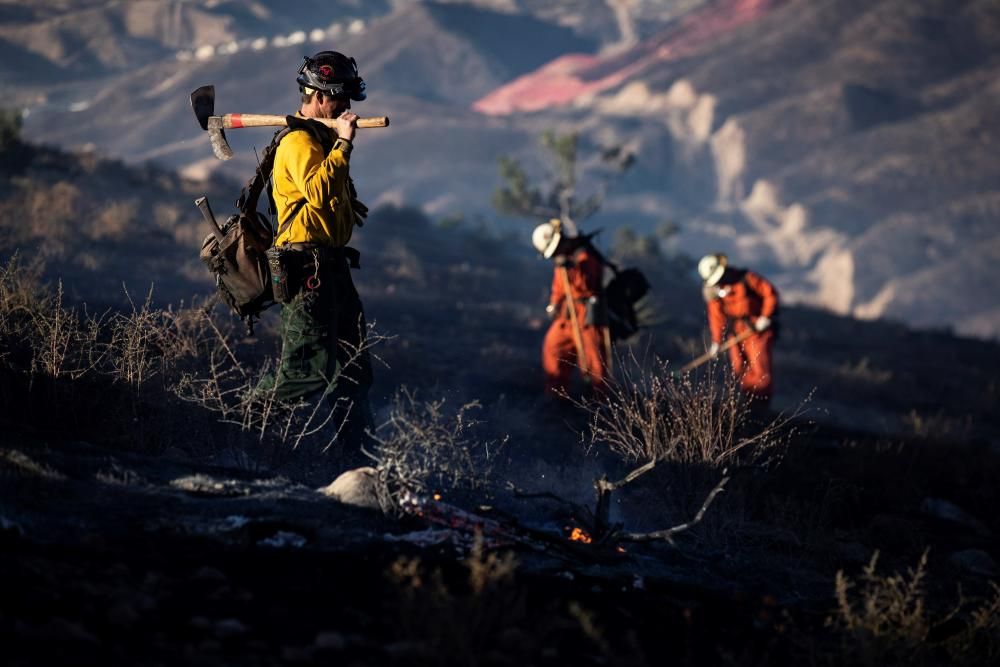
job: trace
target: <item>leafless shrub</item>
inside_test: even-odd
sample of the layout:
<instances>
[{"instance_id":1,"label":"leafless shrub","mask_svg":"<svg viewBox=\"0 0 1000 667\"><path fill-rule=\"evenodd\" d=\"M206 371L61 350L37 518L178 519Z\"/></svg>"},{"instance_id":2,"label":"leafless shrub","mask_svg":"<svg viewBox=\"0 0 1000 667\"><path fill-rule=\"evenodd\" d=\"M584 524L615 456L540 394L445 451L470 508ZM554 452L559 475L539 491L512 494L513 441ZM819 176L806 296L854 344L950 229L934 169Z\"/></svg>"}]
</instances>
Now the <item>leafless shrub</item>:
<instances>
[{"instance_id":1,"label":"leafless shrub","mask_svg":"<svg viewBox=\"0 0 1000 667\"><path fill-rule=\"evenodd\" d=\"M236 354L236 334L233 329L220 326L206 310L200 317L187 312L174 317L175 346L196 350L199 362L183 373L172 389L181 399L198 405L216 414L220 422L237 426L240 432L255 440L262 456L249 459L255 467L267 464L280 466L289 454L308 442L314 452L327 452L337 441L352 406L350 399L342 396L332 400L328 392L298 400L282 400L277 396L274 378L279 369L268 360L256 368L242 362ZM379 359L371 350L387 339L369 324L360 346L352 348L343 366L350 369L364 354ZM347 374L339 373L328 380L331 391L337 383L353 381Z\"/></svg>"},{"instance_id":2,"label":"leafless shrub","mask_svg":"<svg viewBox=\"0 0 1000 667\"><path fill-rule=\"evenodd\" d=\"M163 348L163 356L172 363L177 363L183 360L197 358L211 343L216 334L210 325L210 321L214 321L210 309L215 303L216 297L212 296L205 303L193 302L189 307L178 307L168 306L161 314L165 324L162 330Z\"/></svg>"},{"instance_id":3,"label":"leafless shrub","mask_svg":"<svg viewBox=\"0 0 1000 667\"><path fill-rule=\"evenodd\" d=\"M415 394L404 388L394 398L387 421L379 426L373 436L372 451L365 452L374 460L377 473L377 491L381 508L388 514L399 514L400 498L404 492L426 494L436 489L470 488L485 483L494 457L506 440L481 440L476 432L478 423L472 415L482 406L476 401L464 404L452 411L447 410L446 400L420 401Z\"/></svg>"},{"instance_id":4,"label":"leafless shrub","mask_svg":"<svg viewBox=\"0 0 1000 667\"><path fill-rule=\"evenodd\" d=\"M0 333L6 336L19 336L27 331L27 326L30 321L30 315L39 299L41 266L38 262L30 266L24 264L21 257L15 252L0 268Z\"/></svg>"},{"instance_id":5,"label":"leafless shrub","mask_svg":"<svg viewBox=\"0 0 1000 667\"><path fill-rule=\"evenodd\" d=\"M607 447L628 462L670 462L684 464L701 464L716 469L732 465L765 465L779 455L788 436L784 429L796 415L784 415L749 429L754 413L752 402L741 391L736 381L728 374L721 379L717 373L675 375L666 361L655 359L647 366L633 357L620 364L619 379L610 384L604 397L580 403L589 416L588 447Z\"/></svg>"},{"instance_id":6,"label":"leafless shrub","mask_svg":"<svg viewBox=\"0 0 1000 667\"><path fill-rule=\"evenodd\" d=\"M176 418L177 398L205 409L223 423L239 427L221 434L235 454L248 442L257 445L259 456L232 459L252 461L252 465L278 465L304 442L325 452L336 440L352 407L349 398L331 398L332 391L310 400L279 401L272 382L265 380L274 366L266 363L257 367L246 364L237 355L239 336L231 321L216 317L204 306L163 310L154 306L152 288L140 304L128 296L132 308L93 315L83 307L66 307L61 284L51 289L37 281L37 273L25 269L16 256L0 267L0 368L14 379L0 388L0 397L8 407L53 406L45 410L49 416L72 415L76 424L103 419L102 439L132 443L163 442L179 437L174 428L158 428ZM359 348L350 350L344 366L350 368L365 355L378 359L370 350L386 338L369 327ZM330 387L355 380L347 373L329 379Z\"/></svg>"},{"instance_id":7,"label":"leafless shrub","mask_svg":"<svg viewBox=\"0 0 1000 667\"><path fill-rule=\"evenodd\" d=\"M30 372L54 378L64 377L74 380L99 372L138 387L156 370L162 355L158 343L162 336L164 321L161 312L152 307L152 289L141 307L132 306L132 312L91 314L85 308L65 307L61 281L53 292L40 284L36 272L21 266L16 255L0 271L0 334L11 343L5 347L4 355L19 345L30 352Z\"/></svg>"},{"instance_id":8,"label":"leafless shrub","mask_svg":"<svg viewBox=\"0 0 1000 667\"><path fill-rule=\"evenodd\" d=\"M56 378L80 379L95 371L105 359L109 345L101 339L105 328L105 317L63 306L64 293L61 281L53 294L40 289L27 311L30 315L29 334L31 338L27 343L31 349L31 373Z\"/></svg>"},{"instance_id":9,"label":"leafless shrub","mask_svg":"<svg viewBox=\"0 0 1000 667\"><path fill-rule=\"evenodd\" d=\"M152 307L153 292L151 288L142 304L138 308L126 290L132 311L115 313L110 319L111 338L108 347L108 359L115 378L125 382L138 390L143 384L155 374L162 372L167 361L164 356L164 342L166 326L165 312Z\"/></svg>"},{"instance_id":10,"label":"leafless shrub","mask_svg":"<svg viewBox=\"0 0 1000 667\"><path fill-rule=\"evenodd\" d=\"M678 375L672 372L667 362L656 358L647 363L632 356L620 361L618 375L601 397L574 401L588 416L588 428L583 437L587 449L607 449L635 468L616 483L604 478L595 481L597 500L594 529L598 534L613 531L609 518L611 494L659 467L669 467L669 496L677 506L668 514L697 512L692 520L669 529L646 534L629 534L629 539L644 540L653 537L670 541L674 535L700 522L709 506L726 486L733 469L765 468L779 460L792 433L792 422L802 411L766 418L740 390L735 379L727 374L722 377L711 368L707 373Z\"/></svg>"},{"instance_id":11,"label":"leafless shrub","mask_svg":"<svg viewBox=\"0 0 1000 667\"><path fill-rule=\"evenodd\" d=\"M55 294L42 289L39 282L40 266L26 267L18 255L14 254L0 269L0 335L4 344L0 359L15 365L14 357L18 357L21 365L26 366L29 373L38 372L49 373L57 376L63 372L78 323L75 315L62 306L62 291L61 284Z\"/></svg>"},{"instance_id":12,"label":"leafless shrub","mask_svg":"<svg viewBox=\"0 0 1000 667\"><path fill-rule=\"evenodd\" d=\"M62 286L49 287L38 280L39 270L21 265L17 255L0 268L0 371L4 374L0 397L4 410L34 424L43 416L46 428L57 430L72 429L77 434L107 443L118 442L140 447L159 446L177 436L171 428L162 428L173 419L165 389L177 359L169 354L165 344L171 320L164 312L153 307L150 295L141 306L133 304L131 312L106 311L94 315L84 306L65 306ZM150 381L161 375L159 383Z\"/></svg>"}]
</instances>

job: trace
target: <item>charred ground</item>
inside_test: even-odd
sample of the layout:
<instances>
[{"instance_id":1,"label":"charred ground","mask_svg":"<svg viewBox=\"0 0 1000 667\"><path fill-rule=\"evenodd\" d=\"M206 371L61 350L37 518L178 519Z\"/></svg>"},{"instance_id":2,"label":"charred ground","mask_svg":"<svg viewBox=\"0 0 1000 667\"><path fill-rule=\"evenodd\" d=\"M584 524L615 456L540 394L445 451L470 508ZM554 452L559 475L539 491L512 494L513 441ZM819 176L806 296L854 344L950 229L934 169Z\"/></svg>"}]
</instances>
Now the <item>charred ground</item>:
<instances>
[{"instance_id":1,"label":"charred ground","mask_svg":"<svg viewBox=\"0 0 1000 667\"><path fill-rule=\"evenodd\" d=\"M179 326L179 307L164 321L160 285L209 293L210 285L180 266L197 251L194 208L175 220L184 237L170 237L143 206L119 224L122 257L141 246L149 262L76 262L91 241L74 216L47 224L44 212L20 209L21 195L63 180L86 194L91 212L114 210L118 190L90 184L114 183L117 165L96 164L89 172L72 156L25 148L3 199L4 268L0 302L3 439L0 448L1 638L10 662L249 663L308 662L466 664L656 663L667 659L702 664L839 664L863 661L986 664L997 656L997 609L980 606L995 596L998 520L994 512L1000 468L996 345L885 323L863 323L801 308L786 310L778 356L778 409L794 409L813 393L781 455L765 468L736 477L699 526L669 544L626 545L626 551L575 545L544 551L515 545L496 550L417 546L385 538L427 527L419 519L394 520L336 503L314 491L336 474L336 462L308 450L260 452L247 434L173 392L180 376L198 362L157 340L137 367L106 362L137 359L114 351L115 332L150 315L156 327ZM559 503L515 497L503 482L590 503L594 477L622 475L630 465L604 450L584 451L585 414L540 401L538 359L549 267L530 256L523 238L503 238L468 223L434 222L412 209L382 208L355 239L364 256L356 280L383 340L374 400L383 418L399 385L455 407L479 399L482 439L511 438L496 460L492 487L444 492L455 505L559 535L572 519ZM662 323L631 344L637 358L684 360L702 348L702 306L686 260L621 236L614 254L648 271ZM693 466L668 465L620 495L612 516L632 530L662 527L688 520L716 479ZM890 630L877 636L866 627L850 627L836 597L835 575L841 569L858 584L844 598L856 602L892 574L916 567L927 548L930 558L917 594L926 611L876 619ZM107 311L107 329L82 338L113 352L88 366L56 367L44 343L61 340L54 322L85 321L82 303L121 303L121 281L155 281L153 301ZM235 354L252 365L275 350L272 312L253 340L231 331ZM128 172L135 188L156 190L165 205L195 188L161 174ZM28 266L52 235L66 244L36 280ZM882 555L869 583L860 580L876 549ZM959 589L969 599L957 615L941 625L958 601ZM233 326L220 311L213 323ZM137 378L128 368L155 369ZM40 230L25 237L26 221Z\"/></svg>"}]
</instances>

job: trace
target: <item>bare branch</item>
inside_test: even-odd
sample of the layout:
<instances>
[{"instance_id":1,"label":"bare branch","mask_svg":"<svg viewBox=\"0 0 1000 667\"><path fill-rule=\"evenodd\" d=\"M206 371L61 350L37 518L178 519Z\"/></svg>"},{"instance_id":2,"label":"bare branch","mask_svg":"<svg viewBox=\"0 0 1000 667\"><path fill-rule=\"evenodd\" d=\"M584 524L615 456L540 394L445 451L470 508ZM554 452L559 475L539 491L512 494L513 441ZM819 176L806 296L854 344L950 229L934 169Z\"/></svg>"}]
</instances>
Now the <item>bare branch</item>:
<instances>
[{"instance_id":1,"label":"bare branch","mask_svg":"<svg viewBox=\"0 0 1000 667\"><path fill-rule=\"evenodd\" d=\"M605 491L610 492L621 488L634 481L646 473L654 469L659 461L654 459L628 473L624 478L615 482L611 482L605 477L595 481L595 485L599 491Z\"/></svg>"},{"instance_id":2,"label":"bare branch","mask_svg":"<svg viewBox=\"0 0 1000 667\"><path fill-rule=\"evenodd\" d=\"M642 533L622 533L616 536L619 540L633 542L665 541L673 545L673 537L680 533L688 530L701 522L705 514L718 495L722 492L731 478L727 476L721 479L708 495L696 515L689 521L665 530Z\"/></svg>"}]
</instances>

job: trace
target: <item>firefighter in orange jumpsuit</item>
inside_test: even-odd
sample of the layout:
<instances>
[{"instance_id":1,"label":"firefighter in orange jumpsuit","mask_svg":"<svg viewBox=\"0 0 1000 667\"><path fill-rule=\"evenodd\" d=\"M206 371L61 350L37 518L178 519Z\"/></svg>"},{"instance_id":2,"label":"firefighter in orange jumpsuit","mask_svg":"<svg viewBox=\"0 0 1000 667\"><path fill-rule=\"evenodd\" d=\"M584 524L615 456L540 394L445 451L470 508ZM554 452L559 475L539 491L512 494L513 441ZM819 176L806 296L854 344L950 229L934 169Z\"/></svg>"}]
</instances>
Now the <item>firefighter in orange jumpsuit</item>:
<instances>
[{"instance_id":1,"label":"firefighter in orange jumpsuit","mask_svg":"<svg viewBox=\"0 0 1000 667\"><path fill-rule=\"evenodd\" d=\"M598 392L604 388L607 375L608 338L602 312L603 280L604 265L597 254L588 248L588 239L584 237L571 237L560 233L560 221L553 220L535 228L532 239L533 245L545 258L554 258L555 264L550 300L545 312L553 319L543 342L542 359L546 391L553 394L568 390L574 366L579 368L584 378Z\"/></svg>"},{"instance_id":2,"label":"firefighter in orange jumpsuit","mask_svg":"<svg viewBox=\"0 0 1000 667\"><path fill-rule=\"evenodd\" d=\"M772 349L776 334L776 318L778 311L778 294L773 284L758 274L748 270L729 266L726 254L711 254L702 258L697 267L704 284L703 293L707 306L708 320L712 341L709 352L717 355L728 328L729 336L739 336L752 328L756 333L728 350L733 373L738 379L743 390L752 397L767 403L773 395Z\"/></svg>"}]
</instances>

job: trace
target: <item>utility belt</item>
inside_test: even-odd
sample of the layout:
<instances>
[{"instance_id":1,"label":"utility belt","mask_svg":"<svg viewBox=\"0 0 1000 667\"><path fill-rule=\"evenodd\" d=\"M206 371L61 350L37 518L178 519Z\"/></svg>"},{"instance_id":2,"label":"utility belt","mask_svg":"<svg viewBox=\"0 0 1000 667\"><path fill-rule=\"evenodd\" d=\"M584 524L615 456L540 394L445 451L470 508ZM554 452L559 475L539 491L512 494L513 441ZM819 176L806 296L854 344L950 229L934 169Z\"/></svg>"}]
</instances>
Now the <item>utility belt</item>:
<instances>
[{"instance_id":1,"label":"utility belt","mask_svg":"<svg viewBox=\"0 0 1000 667\"><path fill-rule=\"evenodd\" d=\"M276 303L289 303L302 288L311 291L318 289L322 285L321 269L334 270L360 269L360 251L346 246L337 247L308 243L290 243L279 246L273 246L266 251L271 277L272 296Z\"/></svg>"},{"instance_id":2,"label":"utility belt","mask_svg":"<svg viewBox=\"0 0 1000 667\"><path fill-rule=\"evenodd\" d=\"M276 247L281 250L294 253L302 253L311 257L316 257L320 263L337 262L346 260L351 268L360 270L360 252L356 249L347 246L335 247L312 243L289 243Z\"/></svg>"}]
</instances>

